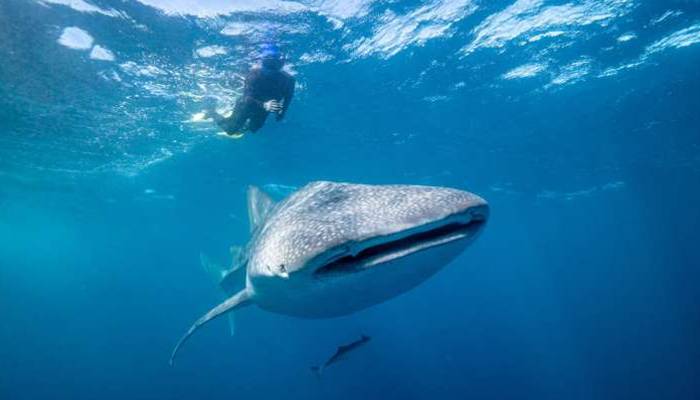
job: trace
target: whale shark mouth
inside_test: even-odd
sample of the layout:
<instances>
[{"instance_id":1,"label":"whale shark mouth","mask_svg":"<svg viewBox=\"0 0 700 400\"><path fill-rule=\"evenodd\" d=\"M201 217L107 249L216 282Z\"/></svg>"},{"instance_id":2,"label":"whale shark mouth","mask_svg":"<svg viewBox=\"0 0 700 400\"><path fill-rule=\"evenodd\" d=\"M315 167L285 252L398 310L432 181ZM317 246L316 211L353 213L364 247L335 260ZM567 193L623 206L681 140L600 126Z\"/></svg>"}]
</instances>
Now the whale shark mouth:
<instances>
[{"instance_id":1,"label":"whale shark mouth","mask_svg":"<svg viewBox=\"0 0 700 400\"><path fill-rule=\"evenodd\" d=\"M324 277L365 271L375 266L424 250L459 240L466 240L475 238L487 221L488 209L484 208L452 217L438 223L429 224L386 237L379 237L367 240L356 245L357 250L351 252L346 245L345 250L331 258L313 272L318 277Z\"/></svg>"}]
</instances>

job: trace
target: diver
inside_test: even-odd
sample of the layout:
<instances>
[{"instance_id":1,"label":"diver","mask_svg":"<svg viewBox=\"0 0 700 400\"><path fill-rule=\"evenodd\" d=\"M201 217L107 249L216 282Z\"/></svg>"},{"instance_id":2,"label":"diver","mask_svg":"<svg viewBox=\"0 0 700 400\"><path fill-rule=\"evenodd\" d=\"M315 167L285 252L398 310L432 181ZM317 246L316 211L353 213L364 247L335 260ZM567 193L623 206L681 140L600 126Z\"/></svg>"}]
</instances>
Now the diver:
<instances>
[{"instance_id":1,"label":"diver","mask_svg":"<svg viewBox=\"0 0 700 400\"><path fill-rule=\"evenodd\" d=\"M253 67L246 75L243 95L237 100L231 116L225 117L212 110L208 111L207 115L212 118L217 125L229 135L235 137L241 137L244 132L256 132L263 126L269 113L275 113L277 121L281 121L287 112L293 96L295 84L294 78L288 73L282 70L285 60L277 46L273 44L267 44L262 47L260 55L260 66Z\"/></svg>"}]
</instances>

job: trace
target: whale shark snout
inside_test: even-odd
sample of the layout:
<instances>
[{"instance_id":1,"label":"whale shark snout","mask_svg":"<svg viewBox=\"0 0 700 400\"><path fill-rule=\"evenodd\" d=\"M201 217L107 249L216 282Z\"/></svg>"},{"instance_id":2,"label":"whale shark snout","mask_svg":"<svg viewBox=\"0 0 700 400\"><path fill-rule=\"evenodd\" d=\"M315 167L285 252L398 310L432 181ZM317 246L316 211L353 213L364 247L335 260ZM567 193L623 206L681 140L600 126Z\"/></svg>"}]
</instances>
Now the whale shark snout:
<instances>
[{"instance_id":1,"label":"whale shark snout","mask_svg":"<svg viewBox=\"0 0 700 400\"><path fill-rule=\"evenodd\" d=\"M318 278L326 278L343 274L362 272L402 257L408 257L417 252L424 251L456 241L469 241L475 239L487 222L489 213L488 205L483 199L474 197L468 205L458 211L443 218L422 223L398 230L390 234L381 234L359 242L353 241L348 242L328 251L330 255L322 254L311 262L314 275Z\"/></svg>"}]
</instances>

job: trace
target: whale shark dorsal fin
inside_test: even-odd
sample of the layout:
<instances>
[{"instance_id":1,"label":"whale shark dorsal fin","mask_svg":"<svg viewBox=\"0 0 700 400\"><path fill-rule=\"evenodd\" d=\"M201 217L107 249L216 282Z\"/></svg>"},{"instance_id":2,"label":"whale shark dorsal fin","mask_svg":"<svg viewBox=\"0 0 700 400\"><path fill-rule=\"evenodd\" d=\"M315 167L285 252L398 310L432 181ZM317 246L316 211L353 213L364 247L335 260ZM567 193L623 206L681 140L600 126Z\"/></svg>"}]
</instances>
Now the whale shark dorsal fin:
<instances>
[{"instance_id":1,"label":"whale shark dorsal fin","mask_svg":"<svg viewBox=\"0 0 700 400\"><path fill-rule=\"evenodd\" d=\"M275 203L269 195L264 192L259 188L255 186L249 186L247 193L248 212L251 232L253 232L265 219L268 214L272 209Z\"/></svg>"}]
</instances>

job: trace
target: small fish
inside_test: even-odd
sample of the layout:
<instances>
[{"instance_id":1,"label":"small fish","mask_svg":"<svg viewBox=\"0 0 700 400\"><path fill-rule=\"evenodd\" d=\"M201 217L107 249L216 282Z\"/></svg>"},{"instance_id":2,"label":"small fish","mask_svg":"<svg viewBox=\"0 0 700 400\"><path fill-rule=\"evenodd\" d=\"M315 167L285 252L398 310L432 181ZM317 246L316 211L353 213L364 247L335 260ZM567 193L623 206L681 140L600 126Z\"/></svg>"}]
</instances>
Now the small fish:
<instances>
[{"instance_id":1,"label":"small fish","mask_svg":"<svg viewBox=\"0 0 700 400\"><path fill-rule=\"evenodd\" d=\"M359 339L355 341L348 344L339 346L335 353L329 358L326 362L319 366L315 366L311 367L312 372L320 376L323 370L329 366L343 360L348 353L362 346L371 340L371 337L363 335Z\"/></svg>"}]
</instances>

